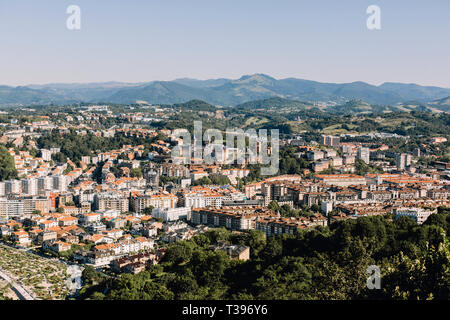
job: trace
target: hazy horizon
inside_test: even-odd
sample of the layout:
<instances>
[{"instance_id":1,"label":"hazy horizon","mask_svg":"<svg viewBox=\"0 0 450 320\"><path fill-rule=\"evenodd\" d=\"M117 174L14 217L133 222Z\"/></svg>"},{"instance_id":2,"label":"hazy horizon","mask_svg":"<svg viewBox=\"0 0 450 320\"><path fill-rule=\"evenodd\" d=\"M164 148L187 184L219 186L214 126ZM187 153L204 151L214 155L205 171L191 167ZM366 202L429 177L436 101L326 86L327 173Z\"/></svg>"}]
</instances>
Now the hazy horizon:
<instances>
[{"instance_id":1,"label":"hazy horizon","mask_svg":"<svg viewBox=\"0 0 450 320\"><path fill-rule=\"evenodd\" d=\"M364 81L358 80L351 81L347 82L333 82L310 79L306 79L293 76L294 77L275 77L269 74L261 73L255 73L253 74L243 74L235 78L220 77L210 78L201 79L188 76L165 80L161 80L157 79L152 80L135 82L129 81L110 80L102 81L76 82L57 82L35 83L30 83L22 85L6 85L12 87L23 87L38 86L79 85L105 84L109 83L126 84L132 86L137 85L141 85L154 82L169 82L181 80L186 80L209 81L222 79L231 80L238 80L245 76L252 76L260 74L271 77L277 80L281 80L289 78L293 78L297 79L317 82L322 83L326 83L345 84L349 83L362 82L375 86L379 86L385 83L399 83L407 85L417 85L429 87L438 87L448 89L450 89L450 86L448 87L409 82L396 82L388 81L377 83L372 83ZM0 84L1 86L6 84Z\"/></svg>"},{"instance_id":2,"label":"hazy horizon","mask_svg":"<svg viewBox=\"0 0 450 320\"><path fill-rule=\"evenodd\" d=\"M429 3L417 0L350 0L342 2L320 0L316 1L270 0L227 1L195 0L189 2L178 0L158 1L76 0L1 0L0 5L0 38L2 42L0 62L0 85L17 86L56 84L81 84L107 82L140 83L188 78L203 80L222 78L237 79L244 75L262 73L278 79L295 78L330 83L347 83L361 81L377 86L385 82L392 82L450 88L450 44L447 40L450 27L448 16L450 1L438 0ZM66 28L67 6L77 4L81 9L81 30L70 31ZM374 4L381 8L381 30L368 30L366 26L366 8Z\"/></svg>"}]
</instances>

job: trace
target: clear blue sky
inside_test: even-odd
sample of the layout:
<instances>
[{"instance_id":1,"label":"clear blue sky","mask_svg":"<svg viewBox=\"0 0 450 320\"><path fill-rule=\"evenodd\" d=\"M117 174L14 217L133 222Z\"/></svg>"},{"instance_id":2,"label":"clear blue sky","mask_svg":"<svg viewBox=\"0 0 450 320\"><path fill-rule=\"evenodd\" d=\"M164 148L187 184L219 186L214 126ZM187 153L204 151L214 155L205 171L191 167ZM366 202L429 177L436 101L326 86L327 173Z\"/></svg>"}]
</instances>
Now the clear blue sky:
<instances>
[{"instance_id":1,"label":"clear blue sky","mask_svg":"<svg viewBox=\"0 0 450 320\"><path fill-rule=\"evenodd\" d=\"M361 80L374 84L390 81L450 87L450 0L444 0L326 0L142 0L0 0L0 84L17 85L63 82L86 82L109 81L141 82L155 80L170 80L182 77L203 79L223 77L237 78L244 74L265 73L278 78L293 77L328 82L348 82ZM81 31L66 30L66 9L71 3L81 6ZM381 7L381 30L371 31L366 28L366 8L373 3Z\"/></svg>"}]
</instances>

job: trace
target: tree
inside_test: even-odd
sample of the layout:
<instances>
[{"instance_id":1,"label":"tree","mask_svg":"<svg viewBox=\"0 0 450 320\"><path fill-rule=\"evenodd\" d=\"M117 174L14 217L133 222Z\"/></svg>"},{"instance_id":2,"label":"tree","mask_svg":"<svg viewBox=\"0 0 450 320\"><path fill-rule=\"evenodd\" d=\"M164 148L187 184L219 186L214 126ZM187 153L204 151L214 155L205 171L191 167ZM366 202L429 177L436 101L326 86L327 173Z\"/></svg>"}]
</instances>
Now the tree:
<instances>
[{"instance_id":1,"label":"tree","mask_svg":"<svg viewBox=\"0 0 450 320\"><path fill-rule=\"evenodd\" d=\"M0 181L15 179L19 176L15 167L14 159L8 151L5 146L1 145L0 146Z\"/></svg>"},{"instance_id":2,"label":"tree","mask_svg":"<svg viewBox=\"0 0 450 320\"><path fill-rule=\"evenodd\" d=\"M144 208L143 213L146 215L151 215L152 212L154 208L153 206L148 206L150 207Z\"/></svg>"},{"instance_id":3,"label":"tree","mask_svg":"<svg viewBox=\"0 0 450 320\"><path fill-rule=\"evenodd\" d=\"M356 159L355 162L355 173L359 175L364 175L370 173L382 173L384 172L382 168L375 166L370 166L370 165L365 163L364 161L360 159Z\"/></svg>"},{"instance_id":4,"label":"tree","mask_svg":"<svg viewBox=\"0 0 450 320\"><path fill-rule=\"evenodd\" d=\"M277 201L273 200L269 203L268 208L275 212L279 212L280 210L280 206L279 206Z\"/></svg>"},{"instance_id":5,"label":"tree","mask_svg":"<svg viewBox=\"0 0 450 320\"><path fill-rule=\"evenodd\" d=\"M407 216L393 221L391 216L375 216L344 220L333 223L329 226L299 231L295 234L285 234L266 238L263 232L254 230L233 233L223 228L209 230L190 239L171 244L160 263L137 275L122 275L115 279L102 279L89 290L82 289L83 298L104 298L93 292L106 293L105 299L215 299L219 300L238 299L315 299L324 300L337 299L341 300L360 299L437 299L448 300L449 287L450 259L448 232L448 223L450 216L449 208L439 208L440 218L433 218L420 226ZM225 241L231 244L250 246L251 258L245 261L231 260L225 250L216 250L217 242ZM367 268L370 264L381 268L381 290L368 290L367 285ZM85 275L86 279L95 278L95 273L91 276Z\"/></svg>"},{"instance_id":6,"label":"tree","mask_svg":"<svg viewBox=\"0 0 450 320\"><path fill-rule=\"evenodd\" d=\"M383 284L381 293L382 297L387 298L414 300L428 300L432 299L449 300L450 279L448 275L450 274L450 257L449 242L446 238L437 248L433 246L429 247L427 251L421 254L418 259L414 259L402 253L391 258L388 265L384 271L385 276L381 279Z\"/></svg>"},{"instance_id":7,"label":"tree","mask_svg":"<svg viewBox=\"0 0 450 320\"><path fill-rule=\"evenodd\" d=\"M103 300L105 299L105 295L103 293L99 292L94 292L90 298L90 300Z\"/></svg>"},{"instance_id":8,"label":"tree","mask_svg":"<svg viewBox=\"0 0 450 320\"><path fill-rule=\"evenodd\" d=\"M111 287L112 287L106 296L106 299L111 300L169 300L174 298L174 294L163 284L149 279L147 272L136 276L128 274L124 274L113 280Z\"/></svg>"},{"instance_id":9,"label":"tree","mask_svg":"<svg viewBox=\"0 0 450 320\"><path fill-rule=\"evenodd\" d=\"M208 237L204 234L197 234L193 239L197 246L205 248L209 245L211 244L209 237Z\"/></svg>"},{"instance_id":10,"label":"tree","mask_svg":"<svg viewBox=\"0 0 450 320\"><path fill-rule=\"evenodd\" d=\"M193 186L202 185L227 185L231 184L231 183L228 177L223 175L217 174L211 174L210 176L206 177L202 177L201 179L195 180L192 184Z\"/></svg>"},{"instance_id":11,"label":"tree","mask_svg":"<svg viewBox=\"0 0 450 320\"><path fill-rule=\"evenodd\" d=\"M51 155L52 159L53 160L59 163L66 163L67 161L67 156L64 154L60 152L56 153Z\"/></svg>"},{"instance_id":12,"label":"tree","mask_svg":"<svg viewBox=\"0 0 450 320\"><path fill-rule=\"evenodd\" d=\"M283 245L281 239L273 237L271 237L267 242L267 243L264 249L262 250L261 255L262 258L267 261L271 261L277 257L281 256L283 251Z\"/></svg>"},{"instance_id":13,"label":"tree","mask_svg":"<svg viewBox=\"0 0 450 320\"><path fill-rule=\"evenodd\" d=\"M88 266L90 265L86 266L82 273L82 278L84 282L90 285L94 285L99 283L103 278L101 273L97 272L93 266Z\"/></svg>"},{"instance_id":14,"label":"tree","mask_svg":"<svg viewBox=\"0 0 450 320\"><path fill-rule=\"evenodd\" d=\"M216 228L211 230L210 230L204 234L210 239L211 244L212 243L217 243L220 241L226 241L228 240L230 236L230 232L224 228Z\"/></svg>"},{"instance_id":15,"label":"tree","mask_svg":"<svg viewBox=\"0 0 450 320\"><path fill-rule=\"evenodd\" d=\"M70 165L67 165L66 169L63 171L63 174L66 174L71 172L71 170L72 172L74 168Z\"/></svg>"},{"instance_id":16,"label":"tree","mask_svg":"<svg viewBox=\"0 0 450 320\"><path fill-rule=\"evenodd\" d=\"M163 259L165 260L163 261L169 262L175 264L180 264L190 259L192 255L192 245L186 242L177 242L170 246L166 254Z\"/></svg>"},{"instance_id":17,"label":"tree","mask_svg":"<svg viewBox=\"0 0 450 320\"><path fill-rule=\"evenodd\" d=\"M265 235L262 231L256 230L250 230L247 235L245 242L245 245L250 246L251 250L250 254L252 258L253 257L257 257L258 256L260 251L264 248L266 244L266 240Z\"/></svg>"},{"instance_id":18,"label":"tree","mask_svg":"<svg viewBox=\"0 0 450 320\"><path fill-rule=\"evenodd\" d=\"M258 299L269 300L288 299L301 300L310 299L309 293L308 293L312 284L312 276L309 270L303 263L303 259L298 257L283 257L280 262L272 265L262 272L262 276L258 278L255 284Z\"/></svg>"},{"instance_id":19,"label":"tree","mask_svg":"<svg viewBox=\"0 0 450 320\"><path fill-rule=\"evenodd\" d=\"M142 168L140 167L136 168L134 168L130 170L130 177L134 177L141 178L143 175Z\"/></svg>"}]
</instances>

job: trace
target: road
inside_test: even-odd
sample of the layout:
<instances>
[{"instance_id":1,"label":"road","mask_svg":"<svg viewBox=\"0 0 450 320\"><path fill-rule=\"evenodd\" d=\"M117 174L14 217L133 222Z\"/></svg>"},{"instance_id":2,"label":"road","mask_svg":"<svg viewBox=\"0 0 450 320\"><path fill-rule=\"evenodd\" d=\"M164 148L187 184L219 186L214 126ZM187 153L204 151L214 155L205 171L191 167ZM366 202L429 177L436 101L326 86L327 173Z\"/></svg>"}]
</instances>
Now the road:
<instances>
[{"instance_id":1,"label":"road","mask_svg":"<svg viewBox=\"0 0 450 320\"><path fill-rule=\"evenodd\" d=\"M21 285L17 283L12 279L2 270L0 270L0 277L4 279L6 281L11 284L11 288L18 296L21 300L35 300L32 295L27 292Z\"/></svg>"}]
</instances>

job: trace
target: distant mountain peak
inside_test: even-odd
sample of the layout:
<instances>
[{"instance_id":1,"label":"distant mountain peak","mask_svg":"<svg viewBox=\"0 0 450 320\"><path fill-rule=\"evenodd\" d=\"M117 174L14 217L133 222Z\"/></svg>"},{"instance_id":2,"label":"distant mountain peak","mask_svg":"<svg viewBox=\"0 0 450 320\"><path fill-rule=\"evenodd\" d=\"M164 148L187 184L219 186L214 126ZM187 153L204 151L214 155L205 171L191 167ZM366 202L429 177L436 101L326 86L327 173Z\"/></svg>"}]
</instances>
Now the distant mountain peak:
<instances>
[{"instance_id":1,"label":"distant mountain peak","mask_svg":"<svg viewBox=\"0 0 450 320\"><path fill-rule=\"evenodd\" d=\"M242 84L263 85L272 85L278 81L276 79L264 74L253 74L251 75L245 75L235 81L233 81L233 83Z\"/></svg>"},{"instance_id":2,"label":"distant mountain peak","mask_svg":"<svg viewBox=\"0 0 450 320\"><path fill-rule=\"evenodd\" d=\"M244 75L239 78L238 80L256 79L263 79L276 80L276 79L266 74L260 73L256 73L254 74Z\"/></svg>"},{"instance_id":3,"label":"distant mountain peak","mask_svg":"<svg viewBox=\"0 0 450 320\"><path fill-rule=\"evenodd\" d=\"M79 102L104 102L128 104L133 103L137 100L144 100L150 103L169 104L180 103L195 99L199 99L208 103L225 106L236 106L251 101L256 101L274 97L280 97L291 100L320 102L327 104L344 104L348 101L357 99L380 105L393 105L407 101L417 101L421 103L431 103L436 100L443 99L450 96L450 89L434 87L427 87L414 84L406 84L387 82L377 86L360 81L348 83L327 83L294 78L276 79L264 73L257 73L244 75L238 79L227 79L223 78L204 80L193 79L187 77L169 81L161 81L143 82L134 84L130 83L111 82L84 84L66 84L34 85L15 87L0 86L0 105L7 106L56 103L61 104ZM285 105L285 101L268 101L280 105ZM267 101L257 102L266 105Z\"/></svg>"}]
</instances>

